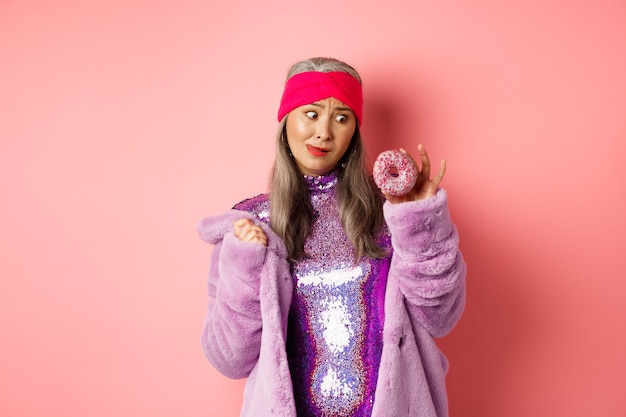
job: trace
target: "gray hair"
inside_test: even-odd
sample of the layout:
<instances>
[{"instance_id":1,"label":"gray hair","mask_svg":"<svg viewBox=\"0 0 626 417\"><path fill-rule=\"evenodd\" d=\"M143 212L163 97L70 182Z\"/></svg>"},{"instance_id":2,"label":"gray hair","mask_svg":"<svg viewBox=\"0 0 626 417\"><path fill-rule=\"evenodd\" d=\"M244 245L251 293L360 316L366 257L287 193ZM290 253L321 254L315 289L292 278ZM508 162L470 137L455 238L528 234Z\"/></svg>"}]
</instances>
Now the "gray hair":
<instances>
[{"instance_id":1,"label":"gray hair","mask_svg":"<svg viewBox=\"0 0 626 417\"><path fill-rule=\"evenodd\" d=\"M291 78L294 75L304 72L321 72L325 73L332 72L345 72L351 75L355 78L362 84L362 79L356 70L351 66L343 62L333 58L316 57L295 63L289 70L287 75L287 79Z\"/></svg>"}]
</instances>

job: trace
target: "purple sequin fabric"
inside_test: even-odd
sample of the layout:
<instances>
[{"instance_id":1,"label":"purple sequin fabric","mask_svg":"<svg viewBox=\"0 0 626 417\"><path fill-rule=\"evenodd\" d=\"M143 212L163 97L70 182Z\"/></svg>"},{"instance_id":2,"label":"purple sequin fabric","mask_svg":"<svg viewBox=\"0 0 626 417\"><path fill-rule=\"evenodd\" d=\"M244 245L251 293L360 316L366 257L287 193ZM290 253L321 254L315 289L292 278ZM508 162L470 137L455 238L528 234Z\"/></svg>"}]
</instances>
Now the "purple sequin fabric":
<instances>
[{"instance_id":1,"label":"purple sequin fabric","mask_svg":"<svg viewBox=\"0 0 626 417\"><path fill-rule=\"evenodd\" d=\"M333 173L320 177L304 177L308 185L315 215L313 224L305 245L306 258L291 265L294 282L294 293L289 318L287 341L287 350L298 416L345 416L362 417L371 416L382 348L382 332L384 320L384 294L390 259L363 258L357 263L354 259L354 250L342 227L337 207L335 189L338 177ZM236 208L254 212L261 221L270 221L266 195L240 203ZM390 247L389 235L381 236L380 245Z\"/></svg>"}]
</instances>

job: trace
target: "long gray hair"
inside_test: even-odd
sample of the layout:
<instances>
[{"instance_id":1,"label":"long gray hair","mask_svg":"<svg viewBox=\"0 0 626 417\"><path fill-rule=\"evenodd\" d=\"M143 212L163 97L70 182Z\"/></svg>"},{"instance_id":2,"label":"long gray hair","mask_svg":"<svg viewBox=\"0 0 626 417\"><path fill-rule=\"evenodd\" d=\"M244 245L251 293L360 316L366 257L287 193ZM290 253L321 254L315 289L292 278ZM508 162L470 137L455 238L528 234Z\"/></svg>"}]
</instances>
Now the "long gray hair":
<instances>
[{"instance_id":1,"label":"long gray hair","mask_svg":"<svg viewBox=\"0 0 626 417\"><path fill-rule=\"evenodd\" d=\"M355 250L356 261L364 256L379 258L385 256L386 252L376 243L376 238L384 224L382 209L383 199L367 170L366 155L359 130L357 125L349 146L337 167L338 182L337 187L337 195L342 225ZM291 262L305 257L304 244L310 230L313 219L313 210L310 200L308 187L291 154L287 139L286 126L285 116L277 128L276 155L270 183L270 226L285 242ZM361 78L354 68L345 63L332 58L312 58L294 64L288 72L287 79L296 74L309 71L328 72L339 71L349 73L362 83Z\"/></svg>"}]
</instances>

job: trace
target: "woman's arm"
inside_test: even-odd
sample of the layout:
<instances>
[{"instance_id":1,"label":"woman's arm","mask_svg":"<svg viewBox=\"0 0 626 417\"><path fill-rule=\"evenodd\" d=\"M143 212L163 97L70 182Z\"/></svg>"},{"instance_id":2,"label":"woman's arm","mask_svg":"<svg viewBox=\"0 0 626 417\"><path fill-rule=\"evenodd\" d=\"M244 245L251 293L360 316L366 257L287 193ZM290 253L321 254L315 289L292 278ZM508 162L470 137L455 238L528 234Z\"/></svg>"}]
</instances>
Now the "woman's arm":
<instances>
[{"instance_id":1,"label":"woman's arm","mask_svg":"<svg viewBox=\"0 0 626 417\"><path fill-rule=\"evenodd\" d=\"M259 292L261 275L267 248L262 243L240 241L233 232L227 232L222 241L218 242L213 251L209 273L208 291L209 299L208 311L202 334L202 343L205 354L217 370L230 378L242 378L247 376L255 365L259 356L261 340L262 322Z\"/></svg>"},{"instance_id":2,"label":"woman's arm","mask_svg":"<svg viewBox=\"0 0 626 417\"><path fill-rule=\"evenodd\" d=\"M465 285L466 267L459 249L459 240L457 230L450 218L447 203L447 196L445 190L439 189L434 196L426 199L395 204L386 201L384 206L385 218L391 233L394 252L389 276L396 278L407 302L407 307L412 316L435 337L444 336L452 329L460 317L465 303Z\"/></svg>"}]
</instances>

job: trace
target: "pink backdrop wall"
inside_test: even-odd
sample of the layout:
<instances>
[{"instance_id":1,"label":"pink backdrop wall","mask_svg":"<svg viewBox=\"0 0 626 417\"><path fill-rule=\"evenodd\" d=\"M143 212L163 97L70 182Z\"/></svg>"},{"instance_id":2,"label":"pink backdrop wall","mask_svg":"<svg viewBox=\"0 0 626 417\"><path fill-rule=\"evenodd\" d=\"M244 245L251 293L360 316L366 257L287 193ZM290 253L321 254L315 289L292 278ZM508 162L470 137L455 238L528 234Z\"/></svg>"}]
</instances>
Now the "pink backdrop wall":
<instances>
[{"instance_id":1,"label":"pink backdrop wall","mask_svg":"<svg viewBox=\"0 0 626 417\"><path fill-rule=\"evenodd\" d=\"M622 0L541 1L457 1L230 2L74 1L41 2L3 0L0 9L0 416L237 416L243 381L230 381L215 372L200 352L199 337L206 306L206 276L210 248L196 237L195 222L203 216L220 213L242 198L264 191L273 156L275 113L286 69L294 61L314 55L332 55L354 64L365 78L365 137L371 154L400 145L412 150L422 141L435 159L447 156L449 169L444 182L469 268L467 310L457 329L439 344L452 362L448 380L452 417L626 416L626 275L624 265L626 222L625 164L626 144L626 5Z\"/></svg>"}]
</instances>

